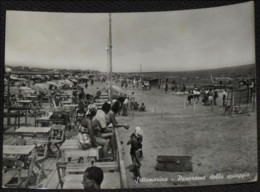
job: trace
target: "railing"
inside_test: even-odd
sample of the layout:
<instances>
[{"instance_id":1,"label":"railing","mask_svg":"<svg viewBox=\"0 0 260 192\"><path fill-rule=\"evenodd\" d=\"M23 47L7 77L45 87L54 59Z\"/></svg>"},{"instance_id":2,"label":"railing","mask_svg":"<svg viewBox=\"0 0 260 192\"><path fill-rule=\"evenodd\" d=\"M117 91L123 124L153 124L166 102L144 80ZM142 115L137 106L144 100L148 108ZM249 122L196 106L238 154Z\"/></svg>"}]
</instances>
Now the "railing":
<instances>
[{"instance_id":1,"label":"railing","mask_svg":"<svg viewBox=\"0 0 260 192\"><path fill-rule=\"evenodd\" d=\"M121 188L124 189L128 188L128 185L127 181L126 174L125 164L123 158L122 148L118 133L118 131L119 130L115 129L115 133L117 146L118 164L119 164L120 178Z\"/></svg>"}]
</instances>

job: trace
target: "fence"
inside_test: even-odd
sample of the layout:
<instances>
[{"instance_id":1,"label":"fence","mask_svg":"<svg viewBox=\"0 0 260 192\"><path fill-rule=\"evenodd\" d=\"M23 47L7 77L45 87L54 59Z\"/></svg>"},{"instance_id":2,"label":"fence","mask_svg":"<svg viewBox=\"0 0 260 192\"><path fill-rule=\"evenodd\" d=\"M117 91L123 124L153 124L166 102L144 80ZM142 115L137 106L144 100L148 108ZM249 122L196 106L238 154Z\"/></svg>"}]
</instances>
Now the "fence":
<instances>
[{"instance_id":1,"label":"fence","mask_svg":"<svg viewBox=\"0 0 260 192\"><path fill-rule=\"evenodd\" d=\"M253 112L254 110L254 97L253 89L251 88L245 88L247 89L231 90L227 92L227 97L225 109L225 114L226 114L230 115L235 113L236 112L241 114L242 113L248 113L248 108L251 103L252 107Z\"/></svg>"}]
</instances>

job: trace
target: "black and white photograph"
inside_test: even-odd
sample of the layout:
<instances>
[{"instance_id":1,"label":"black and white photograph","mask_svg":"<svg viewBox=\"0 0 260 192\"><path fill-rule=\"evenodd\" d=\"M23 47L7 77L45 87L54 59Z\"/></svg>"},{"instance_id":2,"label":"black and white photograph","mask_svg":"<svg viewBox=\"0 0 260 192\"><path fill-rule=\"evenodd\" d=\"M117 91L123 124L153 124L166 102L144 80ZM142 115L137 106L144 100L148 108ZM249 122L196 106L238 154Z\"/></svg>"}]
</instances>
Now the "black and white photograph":
<instances>
[{"instance_id":1,"label":"black and white photograph","mask_svg":"<svg viewBox=\"0 0 260 192\"><path fill-rule=\"evenodd\" d=\"M2 136L2 188L49 189L117 189L181 187L219 185L258 182L257 153L257 118L255 28L254 1L242 3L206 8L166 11L142 12L98 12L90 13L7 10L5 18L5 37L3 89L4 94Z\"/></svg>"}]
</instances>

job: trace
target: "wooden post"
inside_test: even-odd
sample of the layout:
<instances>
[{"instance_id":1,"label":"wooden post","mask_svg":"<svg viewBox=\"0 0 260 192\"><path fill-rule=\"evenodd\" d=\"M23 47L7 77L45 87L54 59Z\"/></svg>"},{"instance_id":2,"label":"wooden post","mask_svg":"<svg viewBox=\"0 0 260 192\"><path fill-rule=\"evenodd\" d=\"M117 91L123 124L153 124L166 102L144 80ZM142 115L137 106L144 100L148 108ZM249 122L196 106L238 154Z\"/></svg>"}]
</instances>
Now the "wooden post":
<instances>
[{"instance_id":1,"label":"wooden post","mask_svg":"<svg viewBox=\"0 0 260 192\"><path fill-rule=\"evenodd\" d=\"M155 115L156 113L156 99L155 101Z\"/></svg>"},{"instance_id":2,"label":"wooden post","mask_svg":"<svg viewBox=\"0 0 260 192\"><path fill-rule=\"evenodd\" d=\"M212 110L213 112L214 99L214 94L211 102Z\"/></svg>"},{"instance_id":3,"label":"wooden post","mask_svg":"<svg viewBox=\"0 0 260 192\"><path fill-rule=\"evenodd\" d=\"M162 109L161 114L161 118L163 118L163 102L162 104Z\"/></svg>"},{"instance_id":4,"label":"wooden post","mask_svg":"<svg viewBox=\"0 0 260 192\"><path fill-rule=\"evenodd\" d=\"M185 103L186 99L184 97L184 112L186 109L186 101Z\"/></svg>"},{"instance_id":5,"label":"wooden post","mask_svg":"<svg viewBox=\"0 0 260 192\"><path fill-rule=\"evenodd\" d=\"M135 106L132 106L132 119L134 119L134 108L133 107ZM130 105L131 105L131 104L130 103Z\"/></svg>"},{"instance_id":6,"label":"wooden post","mask_svg":"<svg viewBox=\"0 0 260 192\"><path fill-rule=\"evenodd\" d=\"M253 104L252 108L252 112L254 112L255 108L255 95L252 89L252 106Z\"/></svg>"},{"instance_id":7,"label":"wooden post","mask_svg":"<svg viewBox=\"0 0 260 192\"><path fill-rule=\"evenodd\" d=\"M7 81L8 79L7 95L7 110L8 116L10 113L10 107L9 109L10 105L10 74L8 74L7 79L8 77ZM7 122L8 128L10 125L10 121L11 121L9 115L8 117Z\"/></svg>"},{"instance_id":8,"label":"wooden post","mask_svg":"<svg viewBox=\"0 0 260 192\"><path fill-rule=\"evenodd\" d=\"M193 99L193 107L194 105L193 116L195 117L196 110L195 107L195 99Z\"/></svg>"},{"instance_id":9,"label":"wooden post","mask_svg":"<svg viewBox=\"0 0 260 192\"><path fill-rule=\"evenodd\" d=\"M231 114L233 117L234 113L234 90L232 88L232 99L231 106L232 114Z\"/></svg>"}]
</instances>

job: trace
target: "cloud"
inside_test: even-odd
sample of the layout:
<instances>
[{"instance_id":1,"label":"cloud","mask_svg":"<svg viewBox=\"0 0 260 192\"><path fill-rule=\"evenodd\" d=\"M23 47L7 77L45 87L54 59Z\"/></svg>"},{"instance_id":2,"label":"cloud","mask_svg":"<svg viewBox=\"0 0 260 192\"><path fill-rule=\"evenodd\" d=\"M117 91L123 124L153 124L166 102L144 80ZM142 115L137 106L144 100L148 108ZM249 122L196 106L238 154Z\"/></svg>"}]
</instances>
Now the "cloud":
<instances>
[{"instance_id":1,"label":"cloud","mask_svg":"<svg viewBox=\"0 0 260 192\"><path fill-rule=\"evenodd\" d=\"M113 71L118 72L139 71L141 63L144 71L174 71L200 69L206 69L220 67L250 64L255 62L254 42L253 3L249 2L235 5L214 8L178 11L135 13L112 13ZM108 40L108 14L102 13L53 13L37 12L7 11L5 64L11 65L42 66L49 68L88 69L94 69L106 72L108 61L106 49Z\"/></svg>"}]
</instances>

